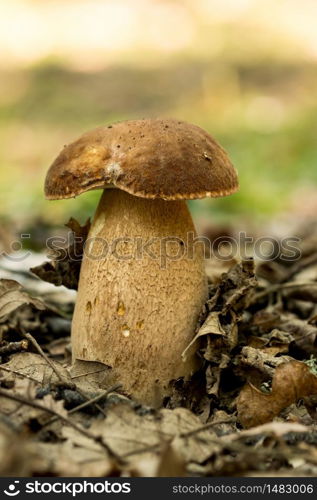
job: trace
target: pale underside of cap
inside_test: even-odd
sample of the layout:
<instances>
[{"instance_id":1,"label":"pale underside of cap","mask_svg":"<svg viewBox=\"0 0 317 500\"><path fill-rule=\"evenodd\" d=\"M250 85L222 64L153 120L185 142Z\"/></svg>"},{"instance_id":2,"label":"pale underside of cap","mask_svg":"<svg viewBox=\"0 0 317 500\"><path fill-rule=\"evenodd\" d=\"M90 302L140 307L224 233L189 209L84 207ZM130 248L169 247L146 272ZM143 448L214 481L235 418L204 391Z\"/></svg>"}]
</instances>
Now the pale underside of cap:
<instances>
[{"instance_id":1,"label":"pale underside of cap","mask_svg":"<svg viewBox=\"0 0 317 500\"><path fill-rule=\"evenodd\" d=\"M172 119L145 119L120 122L110 126L100 127L86 133L77 140L64 148L51 166L47 174L45 184L45 194L48 199L61 199L75 197L87 191L95 189L116 188L123 190L135 196L152 199L159 198L167 200L194 199L225 196L236 192L239 187L237 173L224 149L206 132L198 126Z\"/></svg>"}]
</instances>

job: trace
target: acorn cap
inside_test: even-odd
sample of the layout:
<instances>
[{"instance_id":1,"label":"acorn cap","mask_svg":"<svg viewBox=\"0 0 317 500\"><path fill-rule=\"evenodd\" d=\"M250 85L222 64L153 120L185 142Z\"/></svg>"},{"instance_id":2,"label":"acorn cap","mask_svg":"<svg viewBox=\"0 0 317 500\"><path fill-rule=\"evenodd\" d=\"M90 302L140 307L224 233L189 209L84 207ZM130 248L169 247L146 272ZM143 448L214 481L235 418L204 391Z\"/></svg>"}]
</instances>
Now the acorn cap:
<instances>
[{"instance_id":1,"label":"acorn cap","mask_svg":"<svg viewBox=\"0 0 317 500\"><path fill-rule=\"evenodd\" d=\"M226 196L238 190L237 173L224 150L209 134L199 127L188 123L171 119L144 119L120 122L113 125L98 128L84 134L77 140L64 148L51 166L47 174L45 184L45 194L48 199L61 199L75 197L89 190L115 187L136 196L150 199L159 198L168 200L191 199Z\"/></svg>"}]
</instances>

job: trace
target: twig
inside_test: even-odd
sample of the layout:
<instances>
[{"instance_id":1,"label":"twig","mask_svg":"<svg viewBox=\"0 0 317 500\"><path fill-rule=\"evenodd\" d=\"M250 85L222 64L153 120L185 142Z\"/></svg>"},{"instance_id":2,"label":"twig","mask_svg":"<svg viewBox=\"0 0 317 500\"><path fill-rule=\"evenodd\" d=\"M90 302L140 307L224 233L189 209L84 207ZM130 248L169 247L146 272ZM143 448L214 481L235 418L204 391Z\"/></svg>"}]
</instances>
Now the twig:
<instances>
[{"instance_id":1,"label":"twig","mask_svg":"<svg viewBox=\"0 0 317 500\"><path fill-rule=\"evenodd\" d=\"M116 460L120 463L122 463L122 458L117 455L111 448L108 444L104 442L102 436L96 436L78 425L66 417L59 414L54 410L41 405L33 401L30 401L21 396L12 394L0 389L0 396L34 408L48 413L55 417L59 418L63 421L68 425L89 439L91 439L98 444L99 444L106 450L110 457Z\"/></svg>"},{"instance_id":2,"label":"twig","mask_svg":"<svg viewBox=\"0 0 317 500\"><path fill-rule=\"evenodd\" d=\"M251 303L257 302L260 299L271 293L278 291L281 289L288 288L295 288L299 287L299 288L307 286L317 286L317 282L311 281L313 282L305 282L299 283L301 282L280 283L272 285L268 287L264 290L255 294L251 299Z\"/></svg>"},{"instance_id":3,"label":"twig","mask_svg":"<svg viewBox=\"0 0 317 500\"><path fill-rule=\"evenodd\" d=\"M70 415L87 407L91 405L96 403L105 397L110 393L118 389L122 385L118 384L98 395L93 398L89 399L83 403L75 407L68 411L68 415ZM43 426L43 427L51 424L58 420L58 417L53 417L47 421ZM103 410L98 404L98 410L99 408ZM105 415L104 411L101 412ZM87 397L84 394L83 397Z\"/></svg>"},{"instance_id":4,"label":"twig","mask_svg":"<svg viewBox=\"0 0 317 500\"><path fill-rule=\"evenodd\" d=\"M66 380L64 376L60 374L60 373L57 369L54 364L48 357L44 352L34 337L29 333L24 333L24 336L29 340L46 362L51 368L61 382L68 386L72 385Z\"/></svg>"},{"instance_id":5,"label":"twig","mask_svg":"<svg viewBox=\"0 0 317 500\"><path fill-rule=\"evenodd\" d=\"M106 418L106 413L102 407L100 405L96 404L99 400L122 387L122 384L117 384L111 387L101 394L96 396L96 397L89 400L85 394L83 393L77 388L77 392L83 397L87 399L87 401L69 411L69 413L73 413L82 409L91 404L95 404L94 405Z\"/></svg>"},{"instance_id":6,"label":"twig","mask_svg":"<svg viewBox=\"0 0 317 500\"><path fill-rule=\"evenodd\" d=\"M13 342L8 342L6 345L0 346L0 355L7 355L27 350L28 348L28 341L26 340L21 340L23 341Z\"/></svg>"},{"instance_id":7,"label":"twig","mask_svg":"<svg viewBox=\"0 0 317 500\"><path fill-rule=\"evenodd\" d=\"M102 407L97 403L95 403L97 402L93 403L96 409L106 417L106 413ZM89 400L88 396L77 387L76 390L86 401L86 402L82 404L84 404L89 401Z\"/></svg>"},{"instance_id":8,"label":"twig","mask_svg":"<svg viewBox=\"0 0 317 500\"><path fill-rule=\"evenodd\" d=\"M161 441L152 445L145 446L145 447L134 450L133 450L122 455L121 454L121 458L127 458L136 455L148 452L153 451L159 447L170 444L172 442L173 438L171 438L163 442Z\"/></svg>"},{"instance_id":9,"label":"twig","mask_svg":"<svg viewBox=\"0 0 317 500\"><path fill-rule=\"evenodd\" d=\"M83 407L87 405L94 404L94 405L106 418L106 413L103 408L91 399L90 399L81 391L77 388L76 387L76 392L77 392L87 401L84 403L82 403ZM16 374L16 375L30 380L40 385L43 385L43 383L36 379L30 376L25 374L5 367L1 365L0 364L0 369L1 369L7 372ZM104 393L102 393L106 395L116 390L121 387L121 384L116 384L118 385L114 386L108 390ZM55 421L55 419L51 419L43 425L43 427ZM69 413L73 413L73 411L78 411L79 409L80 404L79 406L69 411ZM99 396L102 397L103 395Z\"/></svg>"},{"instance_id":10,"label":"twig","mask_svg":"<svg viewBox=\"0 0 317 500\"><path fill-rule=\"evenodd\" d=\"M65 386L69 388L77 391L80 395L86 399L87 399L87 396L78 389L74 383L68 382L64 376L59 373L61 372L59 372L54 364L44 352L34 337L29 333L24 333L24 335L33 345L46 362L51 368L58 378ZM106 416L104 410L97 404L95 404L96 408L102 413ZM72 377L75 378L77 377Z\"/></svg>"},{"instance_id":11,"label":"twig","mask_svg":"<svg viewBox=\"0 0 317 500\"><path fill-rule=\"evenodd\" d=\"M51 368L58 378L63 384L71 389L76 390L80 395L86 399L87 399L87 396L83 393L77 388L76 388L75 384L68 382L64 376L59 373L61 372L59 372L54 364L44 352L41 347L33 336L29 333L24 333L24 336L29 340L46 362ZM106 416L104 411L99 404L95 404L96 408L105 416ZM85 404L86 406L86 403L82 403ZM104 370L99 370L102 371ZM72 377L75 378L77 377Z\"/></svg>"},{"instance_id":12,"label":"twig","mask_svg":"<svg viewBox=\"0 0 317 500\"><path fill-rule=\"evenodd\" d=\"M107 367L106 367L99 370L82 374L71 376L72 381L73 380L77 378L86 377L86 376L95 374L103 372L109 368ZM95 403L95 407L105 416L106 416L106 414L102 407L99 405ZM86 398L86 395L77 388L77 392L85 398ZM121 387L121 383L120 385L119 383L117 388Z\"/></svg>"},{"instance_id":13,"label":"twig","mask_svg":"<svg viewBox=\"0 0 317 500\"><path fill-rule=\"evenodd\" d=\"M225 419L213 422L208 423L199 427L195 429L194 430L179 434L179 437L184 438L190 437L194 435L209 429L217 425L228 423L234 423L236 422L236 418L232 418L234 419Z\"/></svg>"},{"instance_id":14,"label":"twig","mask_svg":"<svg viewBox=\"0 0 317 500\"><path fill-rule=\"evenodd\" d=\"M99 401L105 397L110 393L122 386L120 384L116 384L118 385L112 387L106 391L96 396L77 406L69 411L69 414L72 414L85 408L90 405Z\"/></svg>"},{"instance_id":15,"label":"twig","mask_svg":"<svg viewBox=\"0 0 317 500\"><path fill-rule=\"evenodd\" d=\"M103 368L103 369L92 372L90 372L78 375L72 376L71 377L72 380L77 378L84 377L86 376L95 374L100 373L106 370L108 370L108 367L107 367Z\"/></svg>"}]
</instances>

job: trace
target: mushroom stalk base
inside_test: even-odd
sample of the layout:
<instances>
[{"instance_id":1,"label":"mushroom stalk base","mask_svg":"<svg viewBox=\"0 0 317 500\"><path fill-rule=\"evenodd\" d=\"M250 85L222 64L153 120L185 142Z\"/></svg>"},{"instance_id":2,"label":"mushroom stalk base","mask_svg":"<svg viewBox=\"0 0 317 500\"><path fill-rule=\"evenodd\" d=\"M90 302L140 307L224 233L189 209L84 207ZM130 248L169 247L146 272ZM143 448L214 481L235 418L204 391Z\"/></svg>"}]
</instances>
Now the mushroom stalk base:
<instances>
[{"instance_id":1,"label":"mushroom stalk base","mask_svg":"<svg viewBox=\"0 0 317 500\"><path fill-rule=\"evenodd\" d=\"M207 282L204 266L202 245L190 243L197 236L185 201L150 200L136 197L116 189L104 191L95 215L88 238L81 269L78 294L72 325L72 339L73 359L102 362L110 367L106 372L106 384L121 383L125 392L144 404L156 406L170 393L169 381L181 377L188 378L199 365L193 349L187 352L186 360L182 360L182 353L193 338L198 317L207 296Z\"/></svg>"}]
</instances>

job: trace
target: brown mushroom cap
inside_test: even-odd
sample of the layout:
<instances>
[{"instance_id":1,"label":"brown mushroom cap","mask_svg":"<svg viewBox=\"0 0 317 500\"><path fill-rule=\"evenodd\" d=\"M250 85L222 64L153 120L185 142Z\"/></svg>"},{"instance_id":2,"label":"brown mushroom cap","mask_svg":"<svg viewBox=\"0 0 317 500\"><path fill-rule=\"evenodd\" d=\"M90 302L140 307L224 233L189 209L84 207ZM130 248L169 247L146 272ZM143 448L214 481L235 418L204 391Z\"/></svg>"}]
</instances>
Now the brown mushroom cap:
<instances>
[{"instance_id":1,"label":"brown mushroom cap","mask_svg":"<svg viewBox=\"0 0 317 500\"><path fill-rule=\"evenodd\" d=\"M171 119L144 119L117 123L110 126L100 127L84 134L77 140L64 148L51 166L47 174L45 184L45 194L48 199L61 199L75 197L88 190L112 187L118 188L136 196L150 199L159 198L170 200L225 196L234 193L238 188L237 174L225 151L209 134L199 127L188 123Z\"/></svg>"}]
</instances>

